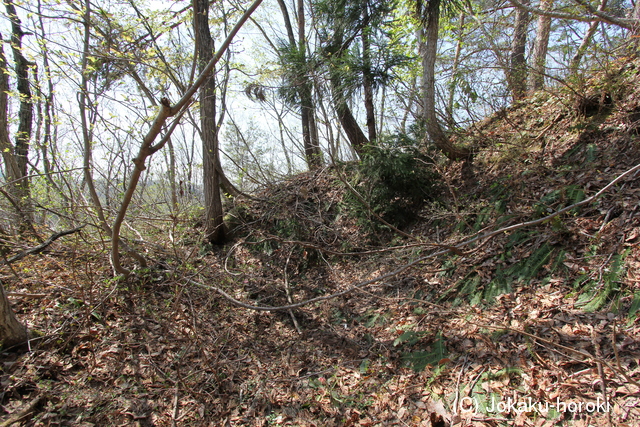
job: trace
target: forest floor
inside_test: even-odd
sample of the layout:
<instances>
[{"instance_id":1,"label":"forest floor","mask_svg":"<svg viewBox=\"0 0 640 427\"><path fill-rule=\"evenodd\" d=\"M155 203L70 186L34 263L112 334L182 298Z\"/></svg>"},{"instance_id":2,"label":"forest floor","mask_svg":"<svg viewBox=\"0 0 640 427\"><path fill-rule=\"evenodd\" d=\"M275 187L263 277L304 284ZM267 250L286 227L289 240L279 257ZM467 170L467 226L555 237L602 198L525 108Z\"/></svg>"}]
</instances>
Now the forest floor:
<instances>
[{"instance_id":1,"label":"forest floor","mask_svg":"<svg viewBox=\"0 0 640 427\"><path fill-rule=\"evenodd\" d=\"M27 426L154 426L553 426L640 426L640 173L628 174L596 200L537 224L523 225L590 197L621 174L640 163L640 62L620 62L587 84L582 98L563 92L539 94L476 125L458 138L477 147L473 179L462 177L460 164L441 163L442 195L426 205L400 235L388 230L366 231L356 216L347 213L338 167L300 174L265 190L256 200L237 201L236 237L227 246L207 249L197 245L200 231L182 217L142 234L152 266L125 280L112 278L107 253L99 239L85 231L56 241L48 253L25 258L13 265L17 278L5 266L2 279L18 317L35 335L26 354L2 353L0 420ZM286 311L260 311L238 307L207 286L215 286L249 305L276 306L324 297L359 286L348 293ZM468 244L460 244L479 234L487 236ZM499 234L494 231L521 224Z\"/></svg>"}]
</instances>

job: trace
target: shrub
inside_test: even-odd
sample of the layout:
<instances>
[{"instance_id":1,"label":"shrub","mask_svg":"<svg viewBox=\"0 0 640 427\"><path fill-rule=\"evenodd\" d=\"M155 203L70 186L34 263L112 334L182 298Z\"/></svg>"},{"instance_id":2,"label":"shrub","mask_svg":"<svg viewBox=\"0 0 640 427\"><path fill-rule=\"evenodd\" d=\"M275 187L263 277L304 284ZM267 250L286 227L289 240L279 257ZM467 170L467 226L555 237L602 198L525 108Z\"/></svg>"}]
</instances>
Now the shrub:
<instances>
[{"instance_id":1,"label":"shrub","mask_svg":"<svg viewBox=\"0 0 640 427\"><path fill-rule=\"evenodd\" d=\"M405 226L416 219L420 209L426 201L436 199L440 192L439 177L432 166L433 161L418 151L415 142L405 135L396 135L385 140L379 145L367 147L361 161L356 167L351 183L358 191L372 210L386 221L397 227ZM348 190L344 199L353 214L369 227L378 222L361 200Z\"/></svg>"}]
</instances>

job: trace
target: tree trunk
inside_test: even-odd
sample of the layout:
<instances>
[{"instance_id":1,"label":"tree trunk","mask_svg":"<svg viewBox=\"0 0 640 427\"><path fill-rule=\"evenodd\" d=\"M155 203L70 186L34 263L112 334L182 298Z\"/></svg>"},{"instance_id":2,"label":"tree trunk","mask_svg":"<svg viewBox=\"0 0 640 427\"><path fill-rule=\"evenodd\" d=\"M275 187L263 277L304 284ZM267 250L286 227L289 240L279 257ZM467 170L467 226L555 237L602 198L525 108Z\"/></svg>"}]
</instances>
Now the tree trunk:
<instances>
[{"instance_id":1,"label":"tree trunk","mask_svg":"<svg viewBox=\"0 0 640 427\"><path fill-rule=\"evenodd\" d=\"M368 139L370 143L374 143L377 138L376 122L375 117L374 98L371 57L371 46L369 34L370 30L370 26L365 26L362 30L362 53L364 69L363 70L363 83L364 103L366 114L366 123L368 131ZM369 22L368 7L365 1L363 8L363 22Z\"/></svg>"},{"instance_id":2,"label":"tree trunk","mask_svg":"<svg viewBox=\"0 0 640 427\"><path fill-rule=\"evenodd\" d=\"M464 147L455 146L444 133L437 118L435 99L435 64L437 51L439 24L440 0L429 0L426 5L426 10L424 14L424 36L426 39L423 50L422 66L423 68L423 112L427 134L436 146L451 160L467 160L471 158L471 152L468 148Z\"/></svg>"},{"instance_id":3,"label":"tree trunk","mask_svg":"<svg viewBox=\"0 0 640 427\"><path fill-rule=\"evenodd\" d=\"M33 122L33 103L30 86L29 75L29 63L22 53L22 38L24 33L21 27L21 22L17 15L15 7L11 0L4 0L5 7L11 22L12 33L11 40L11 48L13 53L17 83L17 90L19 94L20 102L18 128L15 137L14 157L17 164L17 174L14 179L19 179L12 186L15 199L19 204L19 221L21 231L33 230L33 211L30 199L29 181L27 177L27 166Z\"/></svg>"},{"instance_id":4,"label":"tree trunk","mask_svg":"<svg viewBox=\"0 0 640 427\"><path fill-rule=\"evenodd\" d=\"M341 65L331 64L330 81L333 105L341 125L353 150L360 156L362 156L364 147L370 143L351 111L350 107L347 103L347 99L340 74L336 68ZM341 50L345 50L343 32L338 28L331 42L331 46L329 50L332 57L337 58ZM375 128L375 117L373 119Z\"/></svg>"},{"instance_id":5,"label":"tree trunk","mask_svg":"<svg viewBox=\"0 0 640 427\"><path fill-rule=\"evenodd\" d=\"M7 182L11 183L10 186L13 187L13 183L22 178L19 165L14 154L14 148L10 141L8 130L8 99L9 85L8 70L3 48L3 39L0 34L0 147L5 165L5 173ZM15 188L11 188L11 194L17 192Z\"/></svg>"},{"instance_id":6,"label":"tree trunk","mask_svg":"<svg viewBox=\"0 0 640 427\"><path fill-rule=\"evenodd\" d=\"M171 211L172 214L176 214L179 208L178 203L177 193L176 170L176 158L173 143L171 137L167 141L168 154L169 160L169 165L168 174L170 189Z\"/></svg>"},{"instance_id":7,"label":"tree trunk","mask_svg":"<svg viewBox=\"0 0 640 427\"><path fill-rule=\"evenodd\" d=\"M224 226L219 174L216 167L218 161L219 151L218 130L216 124L216 84L213 72L200 89L200 116L202 135L203 167L203 185L205 209L205 238L209 243L216 244L224 243L226 239ZM203 71L215 52L214 42L209 29L208 15L209 9L209 0L194 0L194 32L196 36L196 44L199 72Z\"/></svg>"},{"instance_id":8,"label":"tree trunk","mask_svg":"<svg viewBox=\"0 0 640 427\"><path fill-rule=\"evenodd\" d=\"M90 0L85 0L85 7L83 19L84 29L84 34L83 49L81 61L81 86L78 98L80 117L82 127L83 145L84 149L83 156L83 166L84 180L87 185L92 202L102 228L112 238L112 230L108 223L94 182L92 173L93 169L92 147L93 127L87 118L87 111L92 103L87 101L87 97L89 93L88 82L89 53L90 47L91 15L92 12Z\"/></svg>"},{"instance_id":9,"label":"tree trunk","mask_svg":"<svg viewBox=\"0 0 640 427\"><path fill-rule=\"evenodd\" d=\"M526 57L527 31L530 19L530 15L528 11L520 8L516 8L516 19L514 27L514 36L511 44L510 61L507 78L507 82L514 101L523 99L526 95L527 70ZM530 0L523 0L523 3L528 4Z\"/></svg>"},{"instance_id":10,"label":"tree trunk","mask_svg":"<svg viewBox=\"0 0 640 427\"><path fill-rule=\"evenodd\" d=\"M577 71L581 61L588 48L595 33L600 23L599 21L595 21L590 23L589 27L581 43L576 52L572 58L569 68L570 74L573 75ZM604 11L607 4L607 0L602 0L598 8L599 11Z\"/></svg>"},{"instance_id":11,"label":"tree trunk","mask_svg":"<svg viewBox=\"0 0 640 427\"><path fill-rule=\"evenodd\" d=\"M536 36L532 60L533 71L530 76L530 80L529 87L532 92L540 90L544 88L546 68L546 56L547 56L551 25L551 17L542 15L538 16ZM541 0L540 8L546 11L551 9L553 0Z\"/></svg>"},{"instance_id":12,"label":"tree trunk","mask_svg":"<svg viewBox=\"0 0 640 427\"><path fill-rule=\"evenodd\" d=\"M352 147L359 156L362 156L365 146L369 144L369 141L353 115L347 103L340 87L340 82L337 81L339 77L333 76L331 79L334 103L334 107L338 116L339 121Z\"/></svg>"},{"instance_id":13,"label":"tree trunk","mask_svg":"<svg viewBox=\"0 0 640 427\"><path fill-rule=\"evenodd\" d=\"M27 328L25 326L18 322L12 309L9 301L5 293L3 285L0 282L0 346L3 350L17 345L21 345L27 342L28 336Z\"/></svg>"},{"instance_id":14,"label":"tree trunk","mask_svg":"<svg viewBox=\"0 0 640 427\"><path fill-rule=\"evenodd\" d=\"M315 120L315 109L311 93L311 86L305 83L299 90L301 101L301 118L305 156L309 168L313 169L321 166L323 162L319 144L317 128Z\"/></svg>"},{"instance_id":15,"label":"tree trunk","mask_svg":"<svg viewBox=\"0 0 640 427\"><path fill-rule=\"evenodd\" d=\"M306 76L300 76L301 83L299 93L301 104L301 112L305 155L309 168L312 169L321 166L323 162L322 155L320 148L317 127L315 119L315 109L312 94L312 84ZM302 60L306 63L306 46L307 42L305 34L304 0L298 0L298 49L302 56Z\"/></svg>"},{"instance_id":16,"label":"tree trunk","mask_svg":"<svg viewBox=\"0 0 640 427\"><path fill-rule=\"evenodd\" d=\"M635 5L632 16L635 21L635 24L634 29L632 32L632 36L636 36L640 35L640 2L636 0Z\"/></svg>"},{"instance_id":17,"label":"tree trunk","mask_svg":"<svg viewBox=\"0 0 640 427\"><path fill-rule=\"evenodd\" d=\"M456 45L452 68L452 73L451 80L449 84L449 90L447 104L447 118L450 125L455 125L455 122L453 113L455 101L455 93L459 78L458 76L460 59L462 49L463 37L466 14L464 11L459 14L459 27Z\"/></svg>"}]
</instances>

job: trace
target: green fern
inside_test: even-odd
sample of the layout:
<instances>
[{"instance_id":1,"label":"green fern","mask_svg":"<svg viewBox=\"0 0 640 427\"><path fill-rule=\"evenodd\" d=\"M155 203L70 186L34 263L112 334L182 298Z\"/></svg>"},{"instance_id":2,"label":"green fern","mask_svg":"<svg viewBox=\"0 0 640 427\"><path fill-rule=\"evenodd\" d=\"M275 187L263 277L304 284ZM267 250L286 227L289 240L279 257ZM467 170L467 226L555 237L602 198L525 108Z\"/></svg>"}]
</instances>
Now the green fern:
<instances>
[{"instance_id":1,"label":"green fern","mask_svg":"<svg viewBox=\"0 0 640 427\"><path fill-rule=\"evenodd\" d=\"M629 252L629 249L621 254L617 254L612 257L612 261L609 267L605 269L601 277L597 280L590 276L584 275L577 279L573 287L579 288L580 293L576 305L588 312L593 312L602 309L609 300L612 304L611 309L615 305L617 300L616 296L619 297L620 285L620 280L623 276L625 272L625 259Z\"/></svg>"},{"instance_id":2,"label":"green fern","mask_svg":"<svg viewBox=\"0 0 640 427\"><path fill-rule=\"evenodd\" d=\"M437 366L439 362L447 357L448 353L442 332L441 331L437 333L435 340L431 344L429 349L425 351L416 351L403 353L402 358L405 364L417 372L424 370L428 365ZM416 334L423 334L421 331ZM412 342L413 338L409 341Z\"/></svg>"}]
</instances>

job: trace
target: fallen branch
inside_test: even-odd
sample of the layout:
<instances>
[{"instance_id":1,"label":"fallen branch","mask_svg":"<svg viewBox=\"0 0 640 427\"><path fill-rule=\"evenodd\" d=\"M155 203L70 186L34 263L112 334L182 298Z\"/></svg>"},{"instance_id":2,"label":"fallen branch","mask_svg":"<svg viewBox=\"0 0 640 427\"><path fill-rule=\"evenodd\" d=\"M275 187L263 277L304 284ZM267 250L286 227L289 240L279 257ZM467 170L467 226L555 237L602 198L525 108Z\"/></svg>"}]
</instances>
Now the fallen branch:
<instances>
[{"instance_id":1,"label":"fallen branch","mask_svg":"<svg viewBox=\"0 0 640 427\"><path fill-rule=\"evenodd\" d=\"M73 229L60 232L54 234L41 244L21 252L14 256L5 260L0 260L0 265L10 264L21 259L26 257L27 255L36 254L42 252L56 240L61 237L80 231L84 226L84 225Z\"/></svg>"},{"instance_id":2,"label":"fallen branch","mask_svg":"<svg viewBox=\"0 0 640 427\"><path fill-rule=\"evenodd\" d=\"M14 414L10 416L10 418L0 424L0 427L8 427L14 424L22 421L31 416L37 405L44 399L45 395L39 395L28 403L24 408Z\"/></svg>"},{"instance_id":3,"label":"fallen branch","mask_svg":"<svg viewBox=\"0 0 640 427\"><path fill-rule=\"evenodd\" d=\"M489 329L498 330L505 330L528 337L535 341L538 341L550 346L558 348L568 353L571 353L578 356L582 356L585 360L589 360L607 367L612 371L622 376L629 382L640 388L640 383L632 378L630 376L624 369L621 369L612 365L602 358L593 355L587 351L573 348L561 344L524 331L506 326L496 326L469 322L476 326ZM562 352L557 351L558 353L563 354Z\"/></svg>"},{"instance_id":4,"label":"fallen branch","mask_svg":"<svg viewBox=\"0 0 640 427\"><path fill-rule=\"evenodd\" d=\"M246 303L236 299L231 296L223 290L216 286L203 284L191 279L186 279L187 283L206 289L215 291L231 303L240 307L260 311L282 311L294 309L311 304L336 298L350 293L358 289L380 281L394 277L408 269L430 258L433 258L451 252L449 248L417 259L409 263L404 265L393 271L379 276L372 279L361 282L345 290L328 295L318 297L303 301L298 303L275 307L269 306L257 306Z\"/></svg>"}]
</instances>

